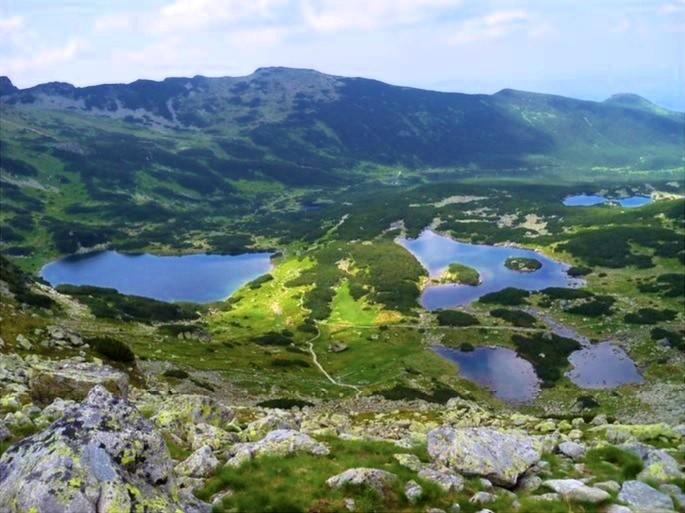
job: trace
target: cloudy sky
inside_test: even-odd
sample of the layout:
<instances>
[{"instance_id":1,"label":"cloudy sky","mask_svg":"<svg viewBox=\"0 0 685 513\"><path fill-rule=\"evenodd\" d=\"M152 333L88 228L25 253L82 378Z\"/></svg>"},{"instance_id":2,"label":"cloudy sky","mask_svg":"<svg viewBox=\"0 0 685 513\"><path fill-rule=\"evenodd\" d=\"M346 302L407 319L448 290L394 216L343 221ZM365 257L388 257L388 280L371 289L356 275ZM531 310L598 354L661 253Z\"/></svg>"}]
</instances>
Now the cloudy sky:
<instances>
[{"instance_id":1,"label":"cloudy sky","mask_svg":"<svg viewBox=\"0 0 685 513\"><path fill-rule=\"evenodd\" d=\"M55 79L81 85L200 74L210 76L245 75L262 66L307 67L338 75L370 77L397 84L449 91L490 93L508 87L600 100L616 92L636 92L668 107L685 110L685 0L121 0L0 0L0 74L7 74L20 88Z\"/></svg>"}]
</instances>

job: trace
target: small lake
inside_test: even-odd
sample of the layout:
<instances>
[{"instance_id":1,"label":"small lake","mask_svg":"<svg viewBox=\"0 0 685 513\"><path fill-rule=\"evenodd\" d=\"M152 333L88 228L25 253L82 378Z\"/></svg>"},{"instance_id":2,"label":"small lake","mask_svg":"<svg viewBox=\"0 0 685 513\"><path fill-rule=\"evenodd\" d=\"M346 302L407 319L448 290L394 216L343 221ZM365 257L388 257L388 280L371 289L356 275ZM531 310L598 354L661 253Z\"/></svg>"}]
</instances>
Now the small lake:
<instances>
[{"instance_id":1,"label":"small lake","mask_svg":"<svg viewBox=\"0 0 685 513\"><path fill-rule=\"evenodd\" d=\"M136 295L170 302L185 301L204 303L225 299L244 284L268 272L271 268L270 253L252 253L237 255L223 255L197 254L177 256L159 256L148 254L129 255L113 251L103 251L84 255L74 255L47 264L40 270L40 276L54 286L62 284L79 285L89 285L116 289L123 294Z\"/></svg>"},{"instance_id":2,"label":"small lake","mask_svg":"<svg viewBox=\"0 0 685 513\"><path fill-rule=\"evenodd\" d=\"M514 403L523 403L531 400L540 392L540 382L531 363L517 355L514 350L502 347L478 347L471 351L466 351L439 346L434 349L440 356L456 363L459 367L459 375L488 389L497 397L507 402Z\"/></svg>"},{"instance_id":3,"label":"small lake","mask_svg":"<svg viewBox=\"0 0 685 513\"><path fill-rule=\"evenodd\" d=\"M622 198L610 198L600 195L595 195L582 194L578 195L573 195L566 197L563 201L564 206L591 206L608 203L620 205L622 207L632 208L642 206L651 202L652 200L650 196L638 195Z\"/></svg>"},{"instance_id":4,"label":"small lake","mask_svg":"<svg viewBox=\"0 0 685 513\"><path fill-rule=\"evenodd\" d=\"M633 362L623 349L609 342L603 342L588 346L572 353L568 358L573 368L566 374L572 382L582 388L594 389L611 388L630 383L642 383L643 379Z\"/></svg>"},{"instance_id":5,"label":"small lake","mask_svg":"<svg viewBox=\"0 0 685 513\"><path fill-rule=\"evenodd\" d=\"M569 277L566 272L569 266L546 257L535 251L512 247L484 245L459 242L438 234L430 230L424 230L417 239L400 238L397 242L413 254L427 270L432 278L440 276L450 263L457 262L474 268L480 273L481 283L476 286L453 284L431 285L424 290L420 299L421 306L429 310L451 308L469 303L488 293L498 291L508 287L514 287L527 290L539 290L548 287L571 287L580 285L583 281ZM521 272L508 269L504 264L508 257L521 257L537 259L542 264L541 268L533 272Z\"/></svg>"}]
</instances>

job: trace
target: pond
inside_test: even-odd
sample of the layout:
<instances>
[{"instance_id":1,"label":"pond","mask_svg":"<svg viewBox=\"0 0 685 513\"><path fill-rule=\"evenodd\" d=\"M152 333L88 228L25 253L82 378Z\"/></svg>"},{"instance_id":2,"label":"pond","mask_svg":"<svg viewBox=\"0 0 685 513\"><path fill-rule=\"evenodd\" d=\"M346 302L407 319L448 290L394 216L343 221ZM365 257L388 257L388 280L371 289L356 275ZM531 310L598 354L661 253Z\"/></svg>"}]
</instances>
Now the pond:
<instances>
[{"instance_id":1,"label":"pond","mask_svg":"<svg viewBox=\"0 0 685 513\"><path fill-rule=\"evenodd\" d=\"M621 198L610 198L600 195L579 194L568 196L562 201L565 206L591 206L608 203L611 204L617 204L623 207L632 208L641 206L652 202L651 196L637 195Z\"/></svg>"},{"instance_id":2,"label":"pond","mask_svg":"<svg viewBox=\"0 0 685 513\"><path fill-rule=\"evenodd\" d=\"M572 353L568 358L573 368L566 374L572 382L582 388L594 389L611 388L630 383L642 383L643 379L633 362L623 349L609 342L601 342L581 349Z\"/></svg>"},{"instance_id":3,"label":"pond","mask_svg":"<svg viewBox=\"0 0 685 513\"><path fill-rule=\"evenodd\" d=\"M507 402L514 403L523 403L531 400L540 392L540 382L531 363L521 357L512 349L501 347L478 347L471 351L466 351L439 346L434 349L440 356L456 363L459 367L459 372L461 376L488 389L497 397Z\"/></svg>"},{"instance_id":4,"label":"pond","mask_svg":"<svg viewBox=\"0 0 685 513\"><path fill-rule=\"evenodd\" d=\"M177 256L159 256L148 254L129 255L113 251L103 251L84 255L74 255L47 264L40 270L40 276L54 286L62 284L95 286L115 289L124 294L136 295L166 301L186 301L204 303L225 299L242 285L268 272L271 268L270 253L251 253L236 255L197 254Z\"/></svg>"},{"instance_id":5,"label":"pond","mask_svg":"<svg viewBox=\"0 0 685 513\"><path fill-rule=\"evenodd\" d=\"M415 239L399 238L398 242L415 256L433 278L440 276L450 263L457 262L475 268L479 273L482 282L478 285L444 284L428 286L421 295L420 302L423 307L429 310L451 308L469 303L488 293L498 291L508 287L514 287L527 290L539 290L548 287L570 287L582 285L583 281L568 276L567 271L569 266L546 257L535 251L512 247L484 245L459 242L426 229ZM535 259L542 264L540 268L532 272L521 272L509 269L505 265L506 260L511 257Z\"/></svg>"}]
</instances>

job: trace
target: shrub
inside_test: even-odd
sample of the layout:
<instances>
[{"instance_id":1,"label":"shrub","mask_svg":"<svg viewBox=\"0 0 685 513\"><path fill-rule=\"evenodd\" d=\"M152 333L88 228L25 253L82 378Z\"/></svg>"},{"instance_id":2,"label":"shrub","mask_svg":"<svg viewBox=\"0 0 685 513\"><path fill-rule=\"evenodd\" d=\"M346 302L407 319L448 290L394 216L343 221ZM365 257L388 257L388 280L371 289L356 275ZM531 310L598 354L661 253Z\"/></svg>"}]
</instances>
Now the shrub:
<instances>
[{"instance_id":1,"label":"shrub","mask_svg":"<svg viewBox=\"0 0 685 513\"><path fill-rule=\"evenodd\" d=\"M567 300L588 298L593 296L592 292L584 289L580 289L556 287L547 287L539 292L551 299L560 299Z\"/></svg>"},{"instance_id":2,"label":"shrub","mask_svg":"<svg viewBox=\"0 0 685 513\"><path fill-rule=\"evenodd\" d=\"M609 315L611 312L611 308L615 302L614 298L607 295L596 296L590 301L566 308L565 311L572 314L581 315L591 317L596 317L604 315Z\"/></svg>"},{"instance_id":3,"label":"shrub","mask_svg":"<svg viewBox=\"0 0 685 513\"><path fill-rule=\"evenodd\" d=\"M641 308L635 312L626 314L624 318L625 322L632 324L655 324L662 321L670 321L676 318L677 312L670 309L659 310L651 308Z\"/></svg>"},{"instance_id":4,"label":"shrub","mask_svg":"<svg viewBox=\"0 0 685 513\"><path fill-rule=\"evenodd\" d=\"M477 318L470 314L455 310L439 310L436 315L438 322L441 326L455 326L459 327L476 325L480 324Z\"/></svg>"},{"instance_id":5,"label":"shrub","mask_svg":"<svg viewBox=\"0 0 685 513\"><path fill-rule=\"evenodd\" d=\"M585 276L592 273L592 268L584 266L572 266L567 270L567 274L572 277L580 277Z\"/></svg>"},{"instance_id":6,"label":"shrub","mask_svg":"<svg viewBox=\"0 0 685 513\"><path fill-rule=\"evenodd\" d=\"M530 291L510 287L484 295L479 298L479 302L489 304L520 305L527 304L527 299L530 295Z\"/></svg>"},{"instance_id":7,"label":"shrub","mask_svg":"<svg viewBox=\"0 0 685 513\"><path fill-rule=\"evenodd\" d=\"M292 340L288 337L280 333L271 331L263 335L256 337L252 339L256 344L264 346L266 345L277 346L287 346L291 344Z\"/></svg>"},{"instance_id":8,"label":"shrub","mask_svg":"<svg viewBox=\"0 0 685 513\"><path fill-rule=\"evenodd\" d=\"M267 408L290 409L295 407L302 408L306 406L311 406L314 404L307 401L299 399L289 398L276 398L259 402L256 406Z\"/></svg>"},{"instance_id":9,"label":"shrub","mask_svg":"<svg viewBox=\"0 0 685 513\"><path fill-rule=\"evenodd\" d=\"M135 361L135 354L127 344L117 339L106 337L98 337L85 340L92 348L100 354L113 361L125 363L129 363Z\"/></svg>"},{"instance_id":10,"label":"shrub","mask_svg":"<svg viewBox=\"0 0 685 513\"><path fill-rule=\"evenodd\" d=\"M497 318L500 318L518 327L530 327L534 326L536 322L536 318L527 312L521 310L498 308L490 311L490 315Z\"/></svg>"},{"instance_id":11,"label":"shrub","mask_svg":"<svg viewBox=\"0 0 685 513\"><path fill-rule=\"evenodd\" d=\"M667 340L670 346L677 349L685 350L685 343L683 334L678 332L672 331L659 327L656 327L651 330L650 334L652 340L659 340L663 339Z\"/></svg>"}]
</instances>

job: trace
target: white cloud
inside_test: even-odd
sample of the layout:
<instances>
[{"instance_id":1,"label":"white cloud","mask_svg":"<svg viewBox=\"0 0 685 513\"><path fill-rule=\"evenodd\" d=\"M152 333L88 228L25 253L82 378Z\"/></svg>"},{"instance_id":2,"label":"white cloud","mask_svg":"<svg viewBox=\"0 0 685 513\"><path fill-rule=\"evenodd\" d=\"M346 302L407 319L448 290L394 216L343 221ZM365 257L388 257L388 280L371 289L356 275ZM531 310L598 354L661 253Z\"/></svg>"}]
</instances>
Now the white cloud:
<instances>
[{"instance_id":1,"label":"white cloud","mask_svg":"<svg viewBox=\"0 0 685 513\"><path fill-rule=\"evenodd\" d=\"M16 15L4 18L0 18L0 39L15 46L20 46L25 35L25 19L21 16Z\"/></svg>"},{"instance_id":2,"label":"white cloud","mask_svg":"<svg viewBox=\"0 0 685 513\"><path fill-rule=\"evenodd\" d=\"M301 0L301 13L308 27L320 32L335 32L347 30L369 30L396 25L409 25L423 21L442 9L453 8L461 5L461 0L317 0Z\"/></svg>"},{"instance_id":3,"label":"white cloud","mask_svg":"<svg viewBox=\"0 0 685 513\"><path fill-rule=\"evenodd\" d=\"M526 10L501 10L479 17L468 19L460 24L453 34L447 38L448 44L456 45L498 39L517 31L524 30L532 37L544 36L552 31L551 26L545 23L533 24L531 15Z\"/></svg>"},{"instance_id":4,"label":"white cloud","mask_svg":"<svg viewBox=\"0 0 685 513\"><path fill-rule=\"evenodd\" d=\"M660 14L668 15L675 14L685 14L685 0L674 0L674 1L661 4L657 11Z\"/></svg>"},{"instance_id":5,"label":"white cloud","mask_svg":"<svg viewBox=\"0 0 685 513\"><path fill-rule=\"evenodd\" d=\"M133 24L133 17L127 13L120 13L116 14L111 14L100 17L95 20L94 29L97 33L121 30L125 30L131 28Z\"/></svg>"},{"instance_id":6,"label":"white cloud","mask_svg":"<svg viewBox=\"0 0 685 513\"><path fill-rule=\"evenodd\" d=\"M242 21L253 22L271 18L276 8L283 4L285 0L177 0L165 5L160 9L157 19L152 22L152 29L161 32L167 32L183 30L195 30L209 27L214 25Z\"/></svg>"},{"instance_id":7,"label":"white cloud","mask_svg":"<svg viewBox=\"0 0 685 513\"><path fill-rule=\"evenodd\" d=\"M69 40L66 44L60 47L40 50L24 57L19 56L8 59L5 66L10 74L37 70L41 71L47 68L70 61L77 57L80 52L89 46L83 39L75 38Z\"/></svg>"}]
</instances>

